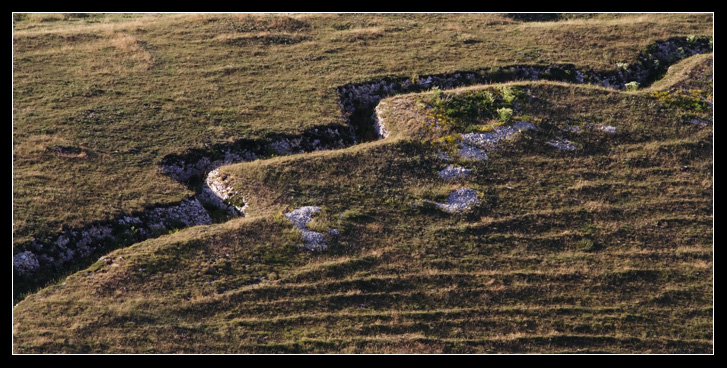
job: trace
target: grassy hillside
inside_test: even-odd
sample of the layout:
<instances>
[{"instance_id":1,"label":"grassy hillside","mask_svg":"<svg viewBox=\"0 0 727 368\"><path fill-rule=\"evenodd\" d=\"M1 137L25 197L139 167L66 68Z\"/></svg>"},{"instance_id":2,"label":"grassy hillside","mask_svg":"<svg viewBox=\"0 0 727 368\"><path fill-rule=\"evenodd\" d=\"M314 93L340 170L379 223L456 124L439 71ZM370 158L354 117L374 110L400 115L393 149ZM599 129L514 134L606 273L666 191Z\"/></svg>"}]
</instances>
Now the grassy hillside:
<instances>
[{"instance_id":1,"label":"grassy hillside","mask_svg":"<svg viewBox=\"0 0 727 368\"><path fill-rule=\"evenodd\" d=\"M467 184L481 192L485 200L468 214L454 215L412 204L420 199L439 199L459 184L444 183L435 173L444 166L428 143L394 138L339 150L239 164L224 168L250 193L258 215L213 226L194 228L111 253L92 267L27 298L14 309L17 352L408 352L426 353L437 352L599 352L708 353L712 351L712 147L711 128L687 122L696 113L667 105L648 93L616 93L598 88L546 83L520 84L538 101L520 111L537 119L542 131L516 139L485 161L459 161L475 173ZM342 233L323 254L297 251L298 234L280 214L282 209L312 204L325 208L309 228L339 228ZM568 154L544 144L553 128L567 120L611 123L619 129L614 138L596 129L568 137L585 147Z\"/></svg>"},{"instance_id":2,"label":"grassy hillside","mask_svg":"<svg viewBox=\"0 0 727 368\"><path fill-rule=\"evenodd\" d=\"M152 205L177 202L194 193L186 186L160 174L157 166L164 156L241 138L259 137L267 133L297 133L311 127L342 121L336 88L347 83L372 80L385 76L412 76L515 64L572 63L597 69L612 69L615 62L627 62L651 42L676 36L711 35L712 26L710 14L622 15L603 14L590 19L558 22L520 22L498 14L301 14L288 16L258 15L189 14L173 15L31 14L17 17L13 24L13 173L14 247L59 231L64 225L74 229L97 220L111 219Z\"/></svg>"},{"instance_id":3,"label":"grassy hillside","mask_svg":"<svg viewBox=\"0 0 727 368\"><path fill-rule=\"evenodd\" d=\"M248 203L247 216L219 224L193 227L113 251L89 267L27 296L13 308L14 353L594 353L713 353L713 188L712 53L685 59L654 85L633 91L547 81L520 81L396 96L386 99L380 114L391 134L386 138L341 149L291 155L229 165L218 169L236 192L231 201ZM158 165L164 156L239 138L296 132L342 120L336 87L388 76L412 77L502 65L568 63L590 70L613 70L615 62L631 62L648 43L669 38L712 34L710 14L605 14L532 23L498 14L191 15L28 15L14 22L14 245L21 248L31 238L155 204L182 200L194 190L160 174ZM465 134L496 131L522 121L536 126L502 142L481 161L458 156L456 144ZM326 234L327 250L315 252L300 250L301 234L282 214L302 206L320 206L308 228ZM431 203L445 201L453 189L474 188L480 203L462 213L446 213ZM469 176L446 181L437 174L451 164L471 170ZM558 150L554 141L571 143L573 150ZM55 146L80 148L60 152Z\"/></svg>"}]
</instances>

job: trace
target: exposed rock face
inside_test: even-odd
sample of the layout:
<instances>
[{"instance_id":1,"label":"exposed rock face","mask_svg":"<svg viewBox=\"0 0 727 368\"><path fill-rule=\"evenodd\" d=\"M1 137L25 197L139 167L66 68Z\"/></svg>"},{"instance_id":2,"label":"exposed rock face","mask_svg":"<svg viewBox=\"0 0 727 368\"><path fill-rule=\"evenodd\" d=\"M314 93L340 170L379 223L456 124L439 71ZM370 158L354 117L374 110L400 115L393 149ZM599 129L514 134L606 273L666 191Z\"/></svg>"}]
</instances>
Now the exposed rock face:
<instances>
[{"instance_id":1,"label":"exposed rock face","mask_svg":"<svg viewBox=\"0 0 727 368\"><path fill-rule=\"evenodd\" d=\"M191 226L211 224L212 220L200 201L226 210L230 216L243 215L247 206L237 206L228 202L235 193L225 179L220 177L218 168L223 165L252 160L267 156L272 152L276 154L287 154L344 147L354 142L351 136L342 133L341 127L330 126L311 129L300 137L278 137L274 139L253 141L246 141L231 145L220 145L207 152L194 150L185 157L181 156L168 157L161 166L163 172L178 181L188 181L195 177L205 177L205 184L201 192L194 198L186 199L175 205L148 209L141 214L134 216L127 215L104 224L89 225L81 229L65 231L54 239L35 240L30 246L31 250L14 255L14 269L19 277L29 276L38 270L47 268L60 269L66 265L76 263L109 244L127 245L177 229Z\"/></svg>"},{"instance_id":2,"label":"exposed rock face","mask_svg":"<svg viewBox=\"0 0 727 368\"><path fill-rule=\"evenodd\" d=\"M228 202L234 194L238 194L227 181L228 178L220 176L219 169L220 168L210 171L205 180L205 185L198 197L200 202L211 205L224 210L232 217L244 216L244 211L247 207L247 205L241 206L237 206Z\"/></svg>"},{"instance_id":3,"label":"exposed rock face","mask_svg":"<svg viewBox=\"0 0 727 368\"><path fill-rule=\"evenodd\" d=\"M462 178L466 178L471 172L471 170L466 168L457 166L449 165L442 170L438 173L441 178L447 180L452 180Z\"/></svg>"},{"instance_id":4,"label":"exposed rock face","mask_svg":"<svg viewBox=\"0 0 727 368\"><path fill-rule=\"evenodd\" d=\"M620 67L615 66L615 70L603 72L577 69L574 65L566 64L545 66L541 65L517 65L485 69L475 71L421 76L417 82L407 78L389 78L378 81L343 85L338 88L339 104L352 129L358 126L371 124L369 117L376 115L374 109L381 99L395 94L424 91L436 86L443 90L469 85L518 80L549 80L576 83L589 83L617 89L624 89L626 84L634 81L643 86L651 82L664 72L667 66L684 58L711 50L709 39L705 37L690 39L679 37L652 44L638 56L636 62ZM375 128L380 135L379 129ZM366 117L361 119L356 117Z\"/></svg>"},{"instance_id":5,"label":"exposed rock face","mask_svg":"<svg viewBox=\"0 0 727 368\"><path fill-rule=\"evenodd\" d=\"M13 266L16 271L20 274L32 273L39 268L39 264L38 260L36 256L32 251L26 251L21 253L17 254L13 257Z\"/></svg>"},{"instance_id":6,"label":"exposed rock face","mask_svg":"<svg viewBox=\"0 0 727 368\"><path fill-rule=\"evenodd\" d=\"M307 223L313 220L312 215L320 211L320 207L312 206L306 206L299 208L285 214L286 218L293 223L296 227L302 231L302 236L304 243L302 247L312 251L317 251L326 249L327 247L324 234L318 232L312 231L307 228ZM328 232L332 235L338 235L338 229L329 229Z\"/></svg>"},{"instance_id":7,"label":"exposed rock face","mask_svg":"<svg viewBox=\"0 0 727 368\"><path fill-rule=\"evenodd\" d=\"M374 128L380 140L389 136L389 131L386 126L381 115L382 110L384 107L385 103L381 102L376 106L374 116L373 115Z\"/></svg>"},{"instance_id":8,"label":"exposed rock face","mask_svg":"<svg viewBox=\"0 0 727 368\"><path fill-rule=\"evenodd\" d=\"M212 223L208 213L196 198L182 200L180 204L166 208L156 208L150 211L150 217L147 217L145 223L153 222L155 218L160 225L165 228L174 227L175 223L181 223L186 226L207 225Z\"/></svg>"},{"instance_id":9,"label":"exposed rock face","mask_svg":"<svg viewBox=\"0 0 727 368\"><path fill-rule=\"evenodd\" d=\"M175 154L165 157L160 165L162 172L166 175L178 181L186 182L196 177L202 177L206 174L224 165L255 160L273 155L284 155L332 149L345 147L355 143L355 139L350 133L348 128L337 124L309 129L299 136L283 136L279 135L255 140L247 139L242 139L232 143L221 143L206 149L193 149L184 154L179 155Z\"/></svg>"},{"instance_id":10,"label":"exposed rock face","mask_svg":"<svg viewBox=\"0 0 727 368\"><path fill-rule=\"evenodd\" d=\"M486 152L495 148L499 142L510 138L517 133L525 130L538 129L534 124L524 121L518 121L509 126L497 126L492 132L476 133L471 133L463 134L461 140L459 153L461 157L470 159L481 160L488 160Z\"/></svg>"},{"instance_id":11,"label":"exposed rock face","mask_svg":"<svg viewBox=\"0 0 727 368\"><path fill-rule=\"evenodd\" d=\"M172 229L208 224L212 223L208 213L196 198L189 198L173 206L152 208L136 216L124 216L110 223L89 225L79 230L67 230L56 238L48 240L35 240L27 250L14 256L14 269L19 276L27 276L41 269L59 269L67 265L76 263L102 248L115 243L119 245L129 245L142 240L162 234Z\"/></svg>"},{"instance_id":12,"label":"exposed rock face","mask_svg":"<svg viewBox=\"0 0 727 368\"><path fill-rule=\"evenodd\" d=\"M180 181L187 181L196 176L200 176L204 173L218 168L222 166L240 162L257 160L258 156L255 152L247 151L232 152L226 149L222 158L215 160L211 160L207 157L202 157L197 162L193 161L188 164L181 162L167 166L162 166L163 170L174 179Z\"/></svg>"},{"instance_id":13,"label":"exposed rock face","mask_svg":"<svg viewBox=\"0 0 727 368\"><path fill-rule=\"evenodd\" d=\"M435 205L445 211L451 213L459 213L469 209L475 205L481 202L477 192L473 189L464 187L456 190L449 195L446 203L439 203L435 202Z\"/></svg>"},{"instance_id":14,"label":"exposed rock face","mask_svg":"<svg viewBox=\"0 0 727 368\"><path fill-rule=\"evenodd\" d=\"M564 151L572 151L577 149L577 146L572 142L568 140L561 138L556 138L558 139L551 140L546 143L550 145L557 148L559 150Z\"/></svg>"}]
</instances>

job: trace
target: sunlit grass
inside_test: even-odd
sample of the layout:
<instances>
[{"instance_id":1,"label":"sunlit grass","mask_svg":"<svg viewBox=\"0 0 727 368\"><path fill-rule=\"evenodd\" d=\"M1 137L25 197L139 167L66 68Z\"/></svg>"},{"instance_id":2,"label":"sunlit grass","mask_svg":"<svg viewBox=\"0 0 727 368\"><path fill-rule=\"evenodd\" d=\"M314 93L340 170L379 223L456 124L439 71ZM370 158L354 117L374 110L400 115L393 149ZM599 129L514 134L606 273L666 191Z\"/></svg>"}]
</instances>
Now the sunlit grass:
<instances>
[{"instance_id":1,"label":"sunlit grass","mask_svg":"<svg viewBox=\"0 0 727 368\"><path fill-rule=\"evenodd\" d=\"M436 174L448 164L437 158L437 135L420 133L436 92L389 97L383 114L393 133L389 138L345 148L236 164L220 168L250 203L250 216L215 225L188 228L111 252L90 267L29 295L12 310L15 353L709 353L713 350L713 127L689 122L695 118L711 122L712 111L697 111L668 103L651 92L710 90L711 58L700 56L687 60L649 90L623 92L592 86L523 81L446 91L465 100L509 88L523 91L512 118L529 117L541 130L525 132L489 153L489 161L458 160L450 162L473 170L462 182L444 182ZM634 56L640 44L675 34L709 34L712 24L706 15L620 15L537 23L518 22L497 14L345 14L298 14L287 17L205 14L98 18L32 14L15 24L14 125L14 236L23 242L40 233L183 197L190 190L158 173L157 163L165 155L237 137L296 131L341 119L334 88L348 82L528 62L573 62L593 68L610 66L601 53ZM319 231L334 227L341 232L322 253L299 250L300 234L282 214L305 204L323 207L310 227ZM452 215L414 202L441 201L460 185L481 191L484 201L467 213ZM563 134L581 145L576 152L561 152L543 142ZM291 44L268 43L270 35L306 36ZM76 30L98 36L67 40ZM596 128L601 124L617 127L614 136ZM565 133L563 126L581 126L582 133ZM562 47L572 41L587 45L587 49ZM80 148L76 151L53 150L56 146Z\"/></svg>"}]
</instances>

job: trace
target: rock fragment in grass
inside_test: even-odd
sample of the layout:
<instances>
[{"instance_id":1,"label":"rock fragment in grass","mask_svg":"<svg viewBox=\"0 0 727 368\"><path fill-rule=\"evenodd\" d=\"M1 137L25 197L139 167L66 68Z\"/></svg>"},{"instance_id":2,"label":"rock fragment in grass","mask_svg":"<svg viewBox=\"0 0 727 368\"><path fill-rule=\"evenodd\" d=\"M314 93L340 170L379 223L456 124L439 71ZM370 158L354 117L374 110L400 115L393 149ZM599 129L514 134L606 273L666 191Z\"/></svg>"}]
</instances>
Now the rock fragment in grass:
<instances>
[{"instance_id":1,"label":"rock fragment in grass","mask_svg":"<svg viewBox=\"0 0 727 368\"><path fill-rule=\"evenodd\" d=\"M520 131L536 129L537 129L537 126L529 122L525 121L518 121L514 123L511 125Z\"/></svg>"},{"instance_id":2,"label":"rock fragment in grass","mask_svg":"<svg viewBox=\"0 0 727 368\"><path fill-rule=\"evenodd\" d=\"M320 207L314 206L305 206L300 208L299 208L285 214L286 218L302 231L302 236L304 243L302 247L311 251L322 250L327 247L324 234L318 232L312 231L307 228L307 223L313 220L312 215L320 211Z\"/></svg>"},{"instance_id":3,"label":"rock fragment in grass","mask_svg":"<svg viewBox=\"0 0 727 368\"><path fill-rule=\"evenodd\" d=\"M290 221L298 228L302 230L307 230L306 224L313 220L312 215L320 211L320 207L314 206L304 206L289 212L284 215Z\"/></svg>"},{"instance_id":4,"label":"rock fragment in grass","mask_svg":"<svg viewBox=\"0 0 727 368\"><path fill-rule=\"evenodd\" d=\"M437 153L437 157L442 160L446 161L450 161L451 159L450 155L446 152L441 150L438 150Z\"/></svg>"},{"instance_id":5,"label":"rock fragment in grass","mask_svg":"<svg viewBox=\"0 0 727 368\"><path fill-rule=\"evenodd\" d=\"M496 147L498 143L513 136L515 134L525 130L538 129L534 124L524 121L518 121L508 126L496 126L492 132L472 133L463 134L460 152L460 157L479 160L487 160L486 152Z\"/></svg>"},{"instance_id":6,"label":"rock fragment in grass","mask_svg":"<svg viewBox=\"0 0 727 368\"><path fill-rule=\"evenodd\" d=\"M485 150L466 144L462 144L460 149L459 154L462 158L477 160L489 160Z\"/></svg>"},{"instance_id":7,"label":"rock fragment in grass","mask_svg":"<svg viewBox=\"0 0 727 368\"><path fill-rule=\"evenodd\" d=\"M509 126L504 126L504 125L495 127L493 131L481 133L468 133L462 135L462 141L465 143L485 148L494 148L496 144L505 139L509 138L515 134L525 130L529 130L538 128L534 124L524 121L518 121Z\"/></svg>"},{"instance_id":8,"label":"rock fragment in grass","mask_svg":"<svg viewBox=\"0 0 727 368\"><path fill-rule=\"evenodd\" d=\"M710 120L706 119L697 118L695 117L696 118L691 118L689 121L689 123L696 125L700 127L704 127L711 124Z\"/></svg>"},{"instance_id":9,"label":"rock fragment in grass","mask_svg":"<svg viewBox=\"0 0 727 368\"><path fill-rule=\"evenodd\" d=\"M550 145L557 148L559 150L565 150L572 151L576 149L577 147L573 142L560 138L552 140L551 140L546 143Z\"/></svg>"},{"instance_id":10,"label":"rock fragment in grass","mask_svg":"<svg viewBox=\"0 0 727 368\"><path fill-rule=\"evenodd\" d=\"M602 125L604 126L600 126L599 129L605 131L605 132L610 134L614 134L617 132L616 127L607 125Z\"/></svg>"},{"instance_id":11,"label":"rock fragment in grass","mask_svg":"<svg viewBox=\"0 0 727 368\"><path fill-rule=\"evenodd\" d=\"M449 165L442 170L438 173L441 178L446 180L450 180L462 178L466 178L471 172L471 170L466 168L452 165Z\"/></svg>"},{"instance_id":12,"label":"rock fragment in grass","mask_svg":"<svg viewBox=\"0 0 727 368\"><path fill-rule=\"evenodd\" d=\"M481 201L476 190L467 187L463 187L456 190L450 194L447 200L447 203L441 203L433 202L436 206L445 211L451 213L459 213L469 209L477 204L481 202Z\"/></svg>"}]
</instances>

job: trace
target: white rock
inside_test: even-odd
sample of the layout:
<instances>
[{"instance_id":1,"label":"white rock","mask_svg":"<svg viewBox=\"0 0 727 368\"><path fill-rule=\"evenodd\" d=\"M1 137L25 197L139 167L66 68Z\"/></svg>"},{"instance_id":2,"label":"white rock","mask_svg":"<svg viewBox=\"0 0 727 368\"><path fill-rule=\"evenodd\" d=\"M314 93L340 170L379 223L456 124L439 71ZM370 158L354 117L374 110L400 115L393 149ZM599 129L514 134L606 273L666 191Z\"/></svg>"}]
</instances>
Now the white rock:
<instances>
[{"instance_id":1,"label":"white rock","mask_svg":"<svg viewBox=\"0 0 727 368\"><path fill-rule=\"evenodd\" d=\"M577 146L570 141L560 138L546 142L550 145L557 148L559 150L565 150L572 151L578 148L577 147Z\"/></svg>"},{"instance_id":2,"label":"white rock","mask_svg":"<svg viewBox=\"0 0 727 368\"><path fill-rule=\"evenodd\" d=\"M599 129L604 131L610 134L614 134L617 132L616 127L607 125L604 125L599 127Z\"/></svg>"},{"instance_id":3,"label":"white rock","mask_svg":"<svg viewBox=\"0 0 727 368\"><path fill-rule=\"evenodd\" d=\"M456 190L449 195L447 202L443 204L435 202L435 205L445 211L451 213L457 213L462 212L481 202L477 192L473 189L464 187Z\"/></svg>"},{"instance_id":4,"label":"white rock","mask_svg":"<svg viewBox=\"0 0 727 368\"><path fill-rule=\"evenodd\" d=\"M462 142L467 145L490 149L494 148L500 141L510 138L515 134L525 130L538 129L534 124L524 121L518 121L509 126L502 125L494 128L494 130L490 132L478 133L468 133L462 135ZM466 150L471 151L471 148Z\"/></svg>"},{"instance_id":5,"label":"white rock","mask_svg":"<svg viewBox=\"0 0 727 368\"><path fill-rule=\"evenodd\" d=\"M471 170L466 168L452 165L449 165L442 170L438 173L441 178L447 180L462 178L466 178L471 172Z\"/></svg>"},{"instance_id":6,"label":"white rock","mask_svg":"<svg viewBox=\"0 0 727 368\"><path fill-rule=\"evenodd\" d=\"M489 160L485 150L466 144L461 144L461 149L460 147L459 155L463 158L478 160Z\"/></svg>"},{"instance_id":7,"label":"white rock","mask_svg":"<svg viewBox=\"0 0 727 368\"><path fill-rule=\"evenodd\" d=\"M320 207L314 206L305 206L294 210L285 214L285 217L290 221L298 228L302 230L307 230L306 224L313 220L312 215L320 211Z\"/></svg>"},{"instance_id":8,"label":"white rock","mask_svg":"<svg viewBox=\"0 0 727 368\"><path fill-rule=\"evenodd\" d=\"M309 222L313 220L312 215L320 211L320 207L314 206L305 206L300 208L299 208L285 214L286 218L293 223L296 227L302 231L302 236L304 243L303 248L314 251L323 250L328 246L325 242L325 236L321 233L309 230L306 225Z\"/></svg>"},{"instance_id":9,"label":"white rock","mask_svg":"<svg viewBox=\"0 0 727 368\"><path fill-rule=\"evenodd\" d=\"M384 102L377 104L373 117L374 123L374 128L377 134L380 139L385 138L389 135L389 131L386 127L382 117L381 118L381 113L383 108Z\"/></svg>"}]
</instances>

